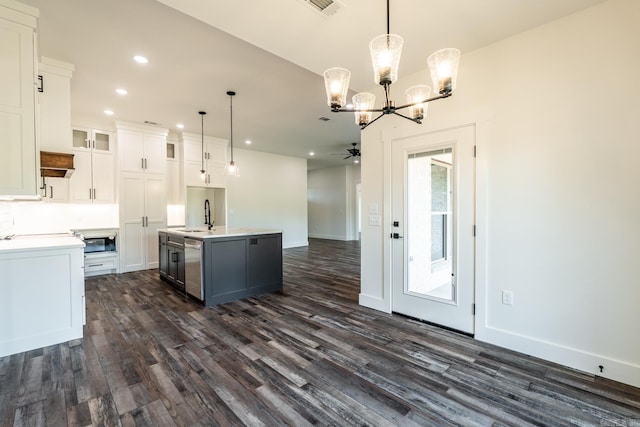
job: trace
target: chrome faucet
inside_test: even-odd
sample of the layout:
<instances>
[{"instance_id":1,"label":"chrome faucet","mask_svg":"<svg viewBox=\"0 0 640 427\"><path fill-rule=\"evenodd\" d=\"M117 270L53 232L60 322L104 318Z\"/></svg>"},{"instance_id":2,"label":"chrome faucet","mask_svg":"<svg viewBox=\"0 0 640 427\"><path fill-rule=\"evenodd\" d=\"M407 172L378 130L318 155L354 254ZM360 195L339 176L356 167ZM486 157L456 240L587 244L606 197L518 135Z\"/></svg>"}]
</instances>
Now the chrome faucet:
<instances>
[{"instance_id":1,"label":"chrome faucet","mask_svg":"<svg viewBox=\"0 0 640 427\"><path fill-rule=\"evenodd\" d=\"M208 230L212 230L213 226L213 224L211 220L211 212L210 203L208 199L206 199L204 204L205 216L205 225L207 225L208 229Z\"/></svg>"}]
</instances>

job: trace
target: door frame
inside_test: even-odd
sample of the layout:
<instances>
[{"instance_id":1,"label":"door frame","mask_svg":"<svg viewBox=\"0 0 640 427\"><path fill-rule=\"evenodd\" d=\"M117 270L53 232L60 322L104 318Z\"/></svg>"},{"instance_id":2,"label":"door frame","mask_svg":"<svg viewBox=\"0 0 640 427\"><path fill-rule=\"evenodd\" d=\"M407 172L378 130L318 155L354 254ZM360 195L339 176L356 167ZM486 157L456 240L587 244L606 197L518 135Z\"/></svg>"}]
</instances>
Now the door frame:
<instances>
[{"instance_id":1,"label":"door frame","mask_svg":"<svg viewBox=\"0 0 640 427\"><path fill-rule=\"evenodd\" d=\"M475 249L475 267L474 274L475 290L474 294L475 308L474 336L478 339L486 337L488 332L487 317L487 283L486 279L487 237L487 161L486 150L489 145L490 135L491 113L488 109L479 109L459 114L449 119L427 119L424 124L418 125L396 121L397 127L390 126L380 131L380 142L382 146L382 159L383 175L382 198L383 202L382 211L384 220L382 226L383 255L382 276L383 291L381 301L374 305L369 303L374 301L365 300L365 304L390 313L392 312L392 241L389 237L392 231L392 146L394 141L467 126L474 125L476 132L475 138L476 146L475 189L476 230Z\"/></svg>"}]
</instances>

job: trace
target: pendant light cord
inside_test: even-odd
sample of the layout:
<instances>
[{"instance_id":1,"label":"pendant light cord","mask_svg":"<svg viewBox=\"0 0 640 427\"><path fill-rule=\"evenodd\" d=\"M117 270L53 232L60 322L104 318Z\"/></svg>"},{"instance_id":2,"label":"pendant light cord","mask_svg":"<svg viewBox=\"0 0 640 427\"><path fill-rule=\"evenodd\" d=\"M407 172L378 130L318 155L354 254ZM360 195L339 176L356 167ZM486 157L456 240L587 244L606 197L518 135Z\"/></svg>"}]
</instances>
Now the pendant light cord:
<instances>
[{"instance_id":1,"label":"pendant light cord","mask_svg":"<svg viewBox=\"0 0 640 427\"><path fill-rule=\"evenodd\" d=\"M390 5L390 0L387 0L387 34L390 34L390 8L389 3Z\"/></svg>"},{"instance_id":2,"label":"pendant light cord","mask_svg":"<svg viewBox=\"0 0 640 427\"><path fill-rule=\"evenodd\" d=\"M233 163L233 97L236 93L232 91L230 91L226 93L229 95L229 115L230 119L229 122L231 123L229 135L230 135L231 153L231 163Z\"/></svg>"},{"instance_id":3,"label":"pendant light cord","mask_svg":"<svg viewBox=\"0 0 640 427\"><path fill-rule=\"evenodd\" d=\"M201 169L202 173L204 173L205 169L204 168L204 120L204 115L206 115L206 112L202 111L198 111L201 116Z\"/></svg>"}]
</instances>

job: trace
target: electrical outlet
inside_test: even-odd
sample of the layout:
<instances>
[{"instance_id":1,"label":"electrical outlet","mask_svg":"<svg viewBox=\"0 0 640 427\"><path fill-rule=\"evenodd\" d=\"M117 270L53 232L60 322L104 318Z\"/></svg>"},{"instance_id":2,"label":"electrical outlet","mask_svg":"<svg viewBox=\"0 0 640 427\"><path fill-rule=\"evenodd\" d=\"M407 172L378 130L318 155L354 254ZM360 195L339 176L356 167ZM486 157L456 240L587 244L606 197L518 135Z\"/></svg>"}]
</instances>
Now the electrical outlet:
<instances>
[{"instance_id":1,"label":"electrical outlet","mask_svg":"<svg viewBox=\"0 0 640 427\"><path fill-rule=\"evenodd\" d=\"M502 303L506 305L513 305L513 291L509 290L503 290L502 293Z\"/></svg>"}]
</instances>

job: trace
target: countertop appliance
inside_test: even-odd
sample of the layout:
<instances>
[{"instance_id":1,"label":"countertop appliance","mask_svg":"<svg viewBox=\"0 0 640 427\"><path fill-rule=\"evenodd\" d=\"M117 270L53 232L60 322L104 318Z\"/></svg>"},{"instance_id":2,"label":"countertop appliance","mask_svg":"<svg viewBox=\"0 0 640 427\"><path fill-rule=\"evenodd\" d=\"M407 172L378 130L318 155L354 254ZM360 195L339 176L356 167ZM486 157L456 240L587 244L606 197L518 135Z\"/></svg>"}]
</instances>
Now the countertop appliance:
<instances>
[{"instance_id":1,"label":"countertop appliance","mask_svg":"<svg viewBox=\"0 0 640 427\"><path fill-rule=\"evenodd\" d=\"M203 302L204 296L202 270L202 241L193 239L185 238L184 241L185 265L185 289L188 294Z\"/></svg>"}]
</instances>

